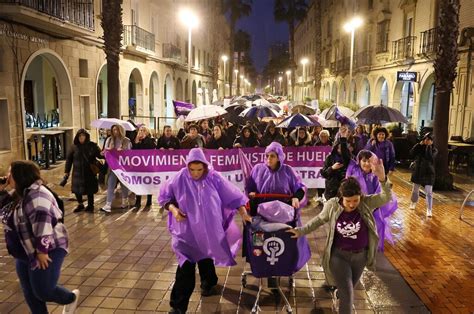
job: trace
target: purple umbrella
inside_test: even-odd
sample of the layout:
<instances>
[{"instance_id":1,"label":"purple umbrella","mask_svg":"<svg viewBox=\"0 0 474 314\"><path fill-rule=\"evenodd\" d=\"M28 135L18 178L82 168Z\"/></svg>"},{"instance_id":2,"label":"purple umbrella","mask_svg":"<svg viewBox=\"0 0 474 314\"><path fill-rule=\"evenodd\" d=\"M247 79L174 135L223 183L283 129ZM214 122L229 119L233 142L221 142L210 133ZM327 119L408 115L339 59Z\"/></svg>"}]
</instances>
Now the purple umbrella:
<instances>
[{"instance_id":1,"label":"purple umbrella","mask_svg":"<svg viewBox=\"0 0 474 314\"><path fill-rule=\"evenodd\" d=\"M321 125L318 121L300 113L298 113L286 118L275 127L284 128L300 127L313 126L321 126Z\"/></svg>"}]
</instances>

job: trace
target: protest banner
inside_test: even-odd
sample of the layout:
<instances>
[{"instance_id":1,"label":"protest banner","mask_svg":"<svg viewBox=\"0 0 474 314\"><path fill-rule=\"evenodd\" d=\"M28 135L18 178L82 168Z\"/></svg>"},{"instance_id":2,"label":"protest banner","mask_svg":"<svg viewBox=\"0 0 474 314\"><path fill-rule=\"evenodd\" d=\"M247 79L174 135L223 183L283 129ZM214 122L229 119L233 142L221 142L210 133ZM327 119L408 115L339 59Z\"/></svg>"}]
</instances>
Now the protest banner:
<instances>
[{"instance_id":1,"label":"protest banner","mask_svg":"<svg viewBox=\"0 0 474 314\"><path fill-rule=\"evenodd\" d=\"M186 166L186 160L189 150L145 150L109 151L106 155L106 159L109 166L119 179L129 190L138 195L158 194L160 186L180 170ZM331 150L331 147L284 147L285 163L293 167L300 176L308 188L324 188L324 179L320 176L319 172ZM227 179L243 190L244 178L238 149L216 150L204 149L205 156L214 169L218 171ZM241 148L251 165L265 162L265 155L264 148Z\"/></svg>"}]
</instances>

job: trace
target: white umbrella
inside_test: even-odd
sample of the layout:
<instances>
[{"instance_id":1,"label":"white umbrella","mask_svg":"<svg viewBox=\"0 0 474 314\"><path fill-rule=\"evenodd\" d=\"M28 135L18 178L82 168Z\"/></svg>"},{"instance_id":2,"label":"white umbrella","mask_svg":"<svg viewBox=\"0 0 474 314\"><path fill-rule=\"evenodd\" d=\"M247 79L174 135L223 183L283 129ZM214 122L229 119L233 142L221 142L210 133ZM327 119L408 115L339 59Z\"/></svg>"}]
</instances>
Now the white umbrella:
<instances>
[{"instance_id":1,"label":"white umbrella","mask_svg":"<svg viewBox=\"0 0 474 314\"><path fill-rule=\"evenodd\" d=\"M190 111L185 120L186 121L195 121L212 118L222 115L227 113L227 111L221 107L220 106L212 105L204 105L206 106L201 106L194 109Z\"/></svg>"},{"instance_id":2,"label":"white umbrella","mask_svg":"<svg viewBox=\"0 0 474 314\"><path fill-rule=\"evenodd\" d=\"M114 125L120 125L127 131L134 131L136 128L130 122L114 118L101 118L99 119L94 120L91 122L91 126L96 128L109 129Z\"/></svg>"},{"instance_id":3,"label":"white umbrella","mask_svg":"<svg viewBox=\"0 0 474 314\"><path fill-rule=\"evenodd\" d=\"M263 98L259 98L261 99L254 100L252 103L252 106L267 106L271 104L270 102Z\"/></svg>"}]
</instances>

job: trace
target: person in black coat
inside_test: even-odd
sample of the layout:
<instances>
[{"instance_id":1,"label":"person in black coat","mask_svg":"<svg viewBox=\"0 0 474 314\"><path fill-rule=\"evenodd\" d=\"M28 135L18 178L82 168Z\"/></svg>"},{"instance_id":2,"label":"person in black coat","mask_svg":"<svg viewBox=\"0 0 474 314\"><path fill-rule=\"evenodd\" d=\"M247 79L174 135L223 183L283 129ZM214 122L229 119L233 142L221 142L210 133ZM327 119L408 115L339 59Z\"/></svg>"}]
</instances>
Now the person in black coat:
<instances>
[{"instance_id":1,"label":"person in black coat","mask_svg":"<svg viewBox=\"0 0 474 314\"><path fill-rule=\"evenodd\" d=\"M414 183L412 191L410 209L415 209L418 199L420 186L424 186L425 190L427 206L427 211L426 213L427 217L432 217L433 187L435 180L435 159L438 152L433 143L433 137L431 133L427 133L421 142L414 145L410 152L411 155L414 161L410 167L412 171L411 180Z\"/></svg>"},{"instance_id":2,"label":"person in black coat","mask_svg":"<svg viewBox=\"0 0 474 314\"><path fill-rule=\"evenodd\" d=\"M72 182L71 191L75 194L78 204L74 211L77 212L84 210L83 199L83 195L87 195L88 200L88 204L85 210L89 212L94 212L94 194L98 192L98 184L97 175L92 172L90 165L94 162L96 158L104 158L101 154L98 145L94 142L90 141L90 134L84 129L79 129L76 134L71 148L67 156L64 176L67 180L72 167Z\"/></svg>"},{"instance_id":3,"label":"person in black coat","mask_svg":"<svg viewBox=\"0 0 474 314\"><path fill-rule=\"evenodd\" d=\"M233 146L237 148L244 147L257 147L259 146L259 142L256 134L253 130L251 126L247 125L242 128L240 135L235 140L233 144Z\"/></svg>"},{"instance_id":4,"label":"person in black coat","mask_svg":"<svg viewBox=\"0 0 474 314\"><path fill-rule=\"evenodd\" d=\"M345 178L347 168L351 159L351 155L347 143L347 138L349 131L346 127L341 133L340 138L336 141L330 154L326 159L323 167L321 170L321 174L325 179L325 186L324 197L326 201L336 196L342 180Z\"/></svg>"},{"instance_id":5,"label":"person in black coat","mask_svg":"<svg viewBox=\"0 0 474 314\"><path fill-rule=\"evenodd\" d=\"M180 147L180 141L177 137L172 135L172 130L171 126L167 125L165 125L163 129L163 133L160 137L157 142L157 148L160 149L167 149L172 150L181 148Z\"/></svg>"},{"instance_id":6,"label":"person in black coat","mask_svg":"<svg viewBox=\"0 0 474 314\"><path fill-rule=\"evenodd\" d=\"M147 149L156 149L156 143L155 138L152 138L150 131L146 126L141 126L139 129L137 134L135 138L132 142L132 149L140 150ZM141 206L141 195L136 195L136 201L133 207L134 210L138 210ZM149 208L152 204L152 195L147 195L147 201L145 206Z\"/></svg>"},{"instance_id":7,"label":"person in black coat","mask_svg":"<svg viewBox=\"0 0 474 314\"><path fill-rule=\"evenodd\" d=\"M261 140L261 145L262 147L266 147L272 143L273 142L277 142L281 144L282 146L286 146L287 142L283 135L282 136L281 130L280 128L276 128L274 121L270 121L267 126L264 132L264 134Z\"/></svg>"},{"instance_id":8,"label":"person in black coat","mask_svg":"<svg viewBox=\"0 0 474 314\"><path fill-rule=\"evenodd\" d=\"M223 130L222 126L218 124L216 124L213 128L212 136L206 145L206 148L211 149L225 149L232 148L232 143Z\"/></svg>"}]
</instances>

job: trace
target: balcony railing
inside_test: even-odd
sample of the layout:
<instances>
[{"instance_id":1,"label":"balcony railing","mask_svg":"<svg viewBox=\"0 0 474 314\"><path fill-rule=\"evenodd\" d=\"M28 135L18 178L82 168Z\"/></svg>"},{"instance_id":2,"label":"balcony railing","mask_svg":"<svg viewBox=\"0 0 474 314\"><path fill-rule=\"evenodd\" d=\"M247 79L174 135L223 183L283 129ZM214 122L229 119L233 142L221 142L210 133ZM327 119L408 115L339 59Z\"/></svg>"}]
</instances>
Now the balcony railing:
<instances>
[{"instance_id":1,"label":"balcony railing","mask_svg":"<svg viewBox=\"0 0 474 314\"><path fill-rule=\"evenodd\" d=\"M438 35L437 37L437 28L433 28L423 32L421 32L420 48L419 51L422 54L431 54L436 52L438 40L437 42Z\"/></svg>"},{"instance_id":2,"label":"balcony railing","mask_svg":"<svg viewBox=\"0 0 474 314\"><path fill-rule=\"evenodd\" d=\"M345 57L341 59L339 59L336 63L336 72L341 72L348 71L350 67L350 57Z\"/></svg>"},{"instance_id":3,"label":"balcony railing","mask_svg":"<svg viewBox=\"0 0 474 314\"><path fill-rule=\"evenodd\" d=\"M357 54L354 58L354 68L358 68L370 66L371 64L371 51L364 51L362 52Z\"/></svg>"},{"instance_id":4,"label":"balcony railing","mask_svg":"<svg viewBox=\"0 0 474 314\"><path fill-rule=\"evenodd\" d=\"M174 59L180 61L181 59L181 49L178 47L170 43L164 43L162 47L163 47L163 52L162 50L163 55L163 59L164 58Z\"/></svg>"},{"instance_id":5,"label":"balcony railing","mask_svg":"<svg viewBox=\"0 0 474 314\"><path fill-rule=\"evenodd\" d=\"M408 36L392 42L392 60L404 60L409 58L413 58L414 54L414 49L416 37L414 36Z\"/></svg>"},{"instance_id":6,"label":"balcony railing","mask_svg":"<svg viewBox=\"0 0 474 314\"><path fill-rule=\"evenodd\" d=\"M150 51L155 51L155 35L135 25L124 25L124 41L126 46L134 46L143 48Z\"/></svg>"},{"instance_id":7,"label":"balcony railing","mask_svg":"<svg viewBox=\"0 0 474 314\"><path fill-rule=\"evenodd\" d=\"M93 0L63 0L59 1L55 0L0 0L0 3L15 4L33 9L37 11L61 20L89 30L94 30L94 4Z\"/></svg>"}]
</instances>

